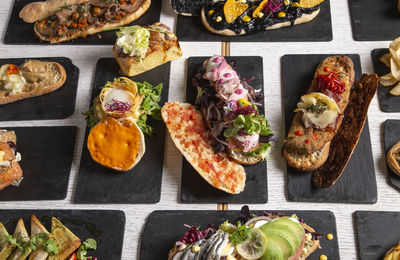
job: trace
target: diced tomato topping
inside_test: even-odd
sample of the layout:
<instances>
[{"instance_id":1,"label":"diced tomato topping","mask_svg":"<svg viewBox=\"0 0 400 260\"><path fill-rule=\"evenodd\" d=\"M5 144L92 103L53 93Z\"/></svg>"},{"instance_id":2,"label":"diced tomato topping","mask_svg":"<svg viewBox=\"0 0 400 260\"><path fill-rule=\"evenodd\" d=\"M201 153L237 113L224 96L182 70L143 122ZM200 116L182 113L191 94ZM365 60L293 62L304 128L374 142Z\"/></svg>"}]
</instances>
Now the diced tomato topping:
<instances>
[{"instance_id":1,"label":"diced tomato topping","mask_svg":"<svg viewBox=\"0 0 400 260\"><path fill-rule=\"evenodd\" d=\"M308 145L311 141L309 139L306 139L305 141Z\"/></svg>"},{"instance_id":2,"label":"diced tomato topping","mask_svg":"<svg viewBox=\"0 0 400 260\"><path fill-rule=\"evenodd\" d=\"M325 72L328 72L329 71L328 67L325 66L324 69Z\"/></svg>"},{"instance_id":3,"label":"diced tomato topping","mask_svg":"<svg viewBox=\"0 0 400 260\"><path fill-rule=\"evenodd\" d=\"M10 64L7 70L7 75L16 74L18 73L18 66L14 65L11 64L11 66Z\"/></svg>"},{"instance_id":4,"label":"diced tomato topping","mask_svg":"<svg viewBox=\"0 0 400 260\"><path fill-rule=\"evenodd\" d=\"M296 136L300 136L304 134L303 133L301 130L297 130L295 133Z\"/></svg>"},{"instance_id":5,"label":"diced tomato topping","mask_svg":"<svg viewBox=\"0 0 400 260\"><path fill-rule=\"evenodd\" d=\"M318 138L318 134L317 133L313 133L313 140L317 140Z\"/></svg>"},{"instance_id":6,"label":"diced tomato topping","mask_svg":"<svg viewBox=\"0 0 400 260\"><path fill-rule=\"evenodd\" d=\"M76 253L73 253L68 260L77 260L77 256Z\"/></svg>"},{"instance_id":7,"label":"diced tomato topping","mask_svg":"<svg viewBox=\"0 0 400 260\"><path fill-rule=\"evenodd\" d=\"M332 72L327 75L319 74L317 77L316 82L316 86L318 90L323 91L327 89L338 94L342 94L345 90L345 86L344 82L340 80L338 74Z\"/></svg>"}]
</instances>

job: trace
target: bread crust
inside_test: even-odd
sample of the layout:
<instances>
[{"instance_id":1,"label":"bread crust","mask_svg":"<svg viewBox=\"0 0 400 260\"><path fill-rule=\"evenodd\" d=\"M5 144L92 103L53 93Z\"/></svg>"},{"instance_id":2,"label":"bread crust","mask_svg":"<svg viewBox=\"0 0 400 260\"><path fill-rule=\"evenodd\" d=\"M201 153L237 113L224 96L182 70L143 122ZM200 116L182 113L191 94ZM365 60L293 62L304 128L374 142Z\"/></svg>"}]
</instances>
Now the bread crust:
<instances>
[{"instance_id":1,"label":"bread crust","mask_svg":"<svg viewBox=\"0 0 400 260\"><path fill-rule=\"evenodd\" d=\"M34 28L35 35L42 41L47 41L53 44L67 41L81 37L86 37L86 35L91 35L110 29L125 25L130 23L136 20L144 14L149 8L151 4L151 0L138 0L142 2L138 8L134 11L124 16L121 20L113 22L108 22L100 26L94 25L89 26L84 30L80 30L73 33L67 36L59 37L51 37L40 34L38 29L39 23L37 22L35 23ZM48 2L36 2L31 4L36 4L28 8L23 12L21 10L20 17L25 20L29 14L33 10L37 9L37 12L41 14L36 17L29 20L34 22L48 17L54 13L60 6L64 6L64 1L54 0L48 0ZM83 3L89 0L67 0L66 3L69 4L78 4ZM47 8L53 11L50 12L46 9Z\"/></svg>"},{"instance_id":2,"label":"bread crust","mask_svg":"<svg viewBox=\"0 0 400 260\"><path fill-rule=\"evenodd\" d=\"M208 30L213 33L218 34L225 36L236 36L243 35L247 34L245 30L243 28L239 34L238 34L233 31L229 29L217 30L211 27L206 18L205 12L205 8L203 8L201 12L201 20L203 24L207 29ZM295 19L294 24L295 25L296 25L308 22L312 20L320 13L320 9L318 7L318 9L309 14L304 14L299 18ZM265 30L272 30L290 26L292 26L291 22L289 21L285 21L287 22L277 23L271 26L266 27Z\"/></svg>"},{"instance_id":3,"label":"bread crust","mask_svg":"<svg viewBox=\"0 0 400 260\"><path fill-rule=\"evenodd\" d=\"M387 163L390 168L396 175L400 176L400 141L399 141L390 149L387 155Z\"/></svg>"},{"instance_id":4,"label":"bread crust","mask_svg":"<svg viewBox=\"0 0 400 260\"><path fill-rule=\"evenodd\" d=\"M326 161L329 155L330 147L330 141L321 149L322 150L312 154L298 153L291 151L287 151L285 146L283 145L282 154L287 161L289 166L298 170L304 172L314 171L323 165Z\"/></svg>"},{"instance_id":5,"label":"bread crust","mask_svg":"<svg viewBox=\"0 0 400 260\"><path fill-rule=\"evenodd\" d=\"M43 61L44 65L54 66L54 74L51 75L51 77L60 79L58 81L51 85L36 89L34 89L28 92L23 92L11 95L7 95L6 91L0 91L0 105L14 102L20 100L24 99L38 96L46 94L54 91L63 86L65 82L67 77L65 69L62 65L56 62L44 62ZM20 66L28 66L30 62L35 62L31 60Z\"/></svg>"}]
</instances>

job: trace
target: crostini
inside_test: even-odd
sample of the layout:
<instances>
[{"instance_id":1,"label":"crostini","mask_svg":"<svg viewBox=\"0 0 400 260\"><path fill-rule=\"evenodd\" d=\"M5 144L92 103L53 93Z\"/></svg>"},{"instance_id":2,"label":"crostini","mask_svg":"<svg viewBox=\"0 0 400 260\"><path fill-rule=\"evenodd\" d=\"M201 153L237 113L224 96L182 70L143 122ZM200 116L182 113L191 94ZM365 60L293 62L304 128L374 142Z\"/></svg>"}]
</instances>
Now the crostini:
<instances>
[{"instance_id":1,"label":"crostini","mask_svg":"<svg viewBox=\"0 0 400 260\"><path fill-rule=\"evenodd\" d=\"M88 35L92 35L103 31L125 25L134 21L143 15L149 8L151 4L151 0L129 0L125 1L119 0L66 0L62 1L56 0L49 0L45 1L40 1L27 4L19 13L19 17L28 23L34 23L34 30L35 34L40 40L52 43L58 43L67 41L81 37L84 38Z\"/></svg>"},{"instance_id":2,"label":"crostini","mask_svg":"<svg viewBox=\"0 0 400 260\"><path fill-rule=\"evenodd\" d=\"M118 37L112 51L116 60L120 66L122 75L133 76L154 68L168 62L176 59L182 56L182 52L180 48L178 40L175 34L173 34L168 26L158 22L152 25L146 26L142 26L122 27L117 33Z\"/></svg>"},{"instance_id":3,"label":"crostini","mask_svg":"<svg viewBox=\"0 0 400 260\"><path fill-rule=\"evenodd\" d=\"M20 66L9 64L2 65L0 68L0 105L9 103L24 99L42 95L52 92L63 86L67 77L65 69L62 65L56 62L51 62L35 60L29 60Z\"/></svg>"},{"instance_id":4,"label":"crostini","mask_svg":"<svg viewBox=\"0 0 400 260\"><path fill-rule=\"evenodd\" d=\"M1 190L11 185L15 186L19 186L23 178L23 173L18 161L21 161L21 154L17 152L16 145L17 139L14 131L0 130L0 190Z\"/></svg>"},{"instance_id":5,"label":"crostini","mask_svg":"<svg viewBox=\"0 0 400 260\"><path fill-rule=\"evenodd\" d=\"M400 176L400 141L399 141L391 148L387 154L387 163L392 171L397 175Z\"/></svg>"}]
</instances>

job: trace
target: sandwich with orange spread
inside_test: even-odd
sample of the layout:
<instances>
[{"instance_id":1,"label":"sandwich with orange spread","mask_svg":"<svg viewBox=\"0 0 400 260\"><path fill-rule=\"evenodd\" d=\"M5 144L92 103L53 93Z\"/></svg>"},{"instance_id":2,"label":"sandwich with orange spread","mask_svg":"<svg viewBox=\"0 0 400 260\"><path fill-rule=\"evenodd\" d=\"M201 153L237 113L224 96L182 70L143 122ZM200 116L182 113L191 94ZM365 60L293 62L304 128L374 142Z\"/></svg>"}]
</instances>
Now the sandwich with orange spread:
<instances>
[{"instance_id":1,"label":"sandwich with orange spread","mask_svg":"<svg viewBox=\"0 0 400 260\"><path fill-rule=\"evenodd\" d=\"M106 167L114 169L118 171L129 171L140 161L145 152L145 141L144 134L151 135L153 130L151 126L147 125L147 117L150 116L156 119L160 119L160 107L157 103L161 100L162 83L154 87L150 84L146 82L140 83L136 83L128 78L122 77L116 79L112 82L107 82L101 91L99 96L94 99L93 105L88 111L84 113L91 129L88 137L87 146L91 156L96 162Z\"/></svg>"},{"instance_id":2,"label":"sandwich with orange spread","mask_svg":"<svg viewBox=\"0 0 400 260\"><path fill-rule=\"evenodd\" d=\"M14 131L0 130L0 190L1 190L11 185L15 186L19 186L19 185L22 180L22 176L23 172L19 164L21 157L20 153L17 152L16 147L16 136Z\"/></svg>"}]
</instances>

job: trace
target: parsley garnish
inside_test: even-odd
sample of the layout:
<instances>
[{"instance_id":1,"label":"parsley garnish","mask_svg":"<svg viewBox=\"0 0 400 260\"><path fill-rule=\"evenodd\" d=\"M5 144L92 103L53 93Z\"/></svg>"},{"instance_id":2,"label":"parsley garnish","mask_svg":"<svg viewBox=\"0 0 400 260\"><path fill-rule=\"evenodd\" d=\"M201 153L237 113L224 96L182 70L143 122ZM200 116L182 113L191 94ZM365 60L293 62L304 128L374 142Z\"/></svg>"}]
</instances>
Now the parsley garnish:
<instances>
[{"instance_id":1,"label":"parsley garnish","mask_svg":"<svg viewBox=\"0 0 400 260\"><path fill-rule=\"evenodd\" d=\"M58 11L62 9L65 9L72 10L72 6L69 4L63 4L65 5L60 7L56 10Z\"/></svg>"},{"instance_id":2,"label":"parsley garnish","mask_svg":"<svg viewBox=\"0 0 400 260\"><path fill-rule=\"evenodd\" d=\"M96 240L90 238L83 242L83 243L80 247L77 252L77 258L80 259L91 259L94 258L90 256L86 256L87 254L87 250L96 250L97 246L97 244Z\"/></svg>"},{"instance_id":3,"label":"parsley garnish","mask_svg":"<svg viewBox=\"0 0 400 260\"><path fill-rule=\"evenodd\" d=\"M82 113L85 117L85 119L87 122L87 127L91 128L95 126L98 122L98 120L95 115L95 107L93 104L93 106L89 108L89 110Z\"/></svg>"},{"instance_id":4,"label":"parsley garnish","mask_svg":"<svg viewBox=\"0 0 400 260\"><path fill-rule=\"evenodd\" d=\"M309 109L310 109L310 111L317 115L318 115L324 112L324 111L328 110L328 108L327 104L321 101L322 100L317 100L319 101L316 104L312 104Z\"/></svg>"},{"instance_id":5,"label":"parsley garnish","mask_svg":"<svg viewBox=\"0 0 400 260\"><path fill-rule=\"evenodd\" d=\"M24 254L26 254L31 250L33 251L41 247L47 252L51 255L55 255L58 253L58 249L55 245L55 240L45 233L41 233L34 236L29 240L26 242L18 242L16 237L12 235L3 235L7 240L10 244L15 246L22 250Z\"/></svg>"},{"instance_id":6,"label":"parsley garnish","mask_svg":"<svg viewBox=\"0 0 400 260\"><path fill-rule=\"evenodd\" d=\"M237 245L251 238L251 229L240 223L238 220L236 230L232 232L229 236L229 241L234 244Z\"/></svg>"}]
</instances>

